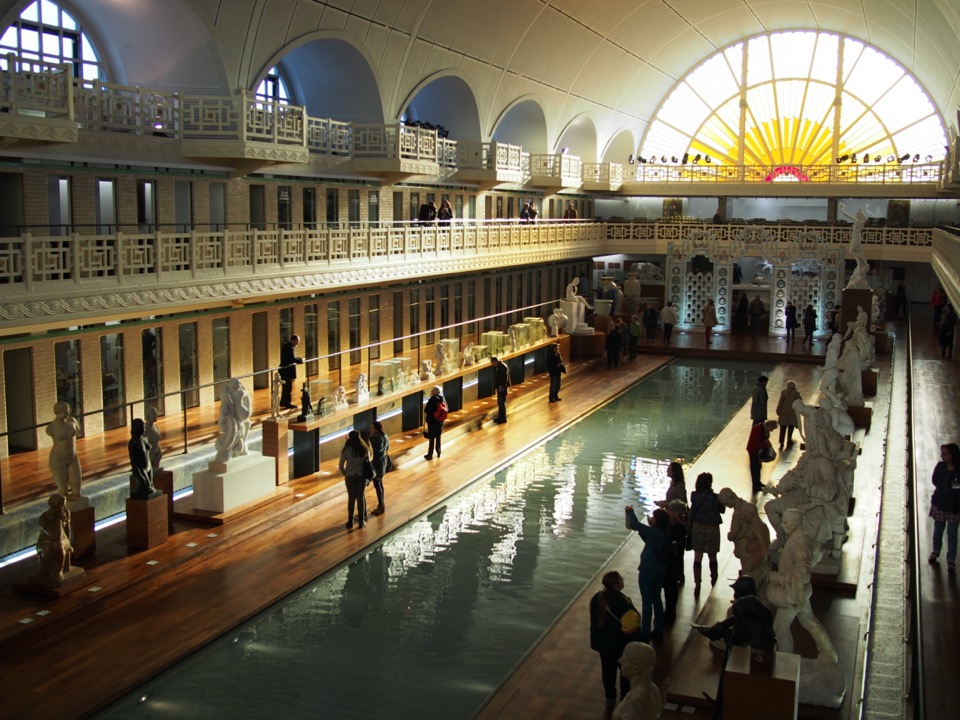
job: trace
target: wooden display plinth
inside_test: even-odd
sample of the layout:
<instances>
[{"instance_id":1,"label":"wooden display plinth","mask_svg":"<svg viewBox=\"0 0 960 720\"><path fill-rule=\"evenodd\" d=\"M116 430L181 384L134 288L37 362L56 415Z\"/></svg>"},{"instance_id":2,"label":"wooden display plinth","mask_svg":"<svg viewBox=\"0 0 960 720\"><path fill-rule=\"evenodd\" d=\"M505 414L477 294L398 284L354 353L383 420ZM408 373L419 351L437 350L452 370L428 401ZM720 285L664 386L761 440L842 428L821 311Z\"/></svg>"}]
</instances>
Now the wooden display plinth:
<instances>
[{"instance_id":1,"label":"wooden display plinth","mask_svg":"<svg viewBox=\"0 0 960 720\"><path fill-rule=\"evenodd\" d=\"M160 494L155 497L147 499L126 498L126 511L127 519L126 523L128 547L146 549L162 544L168 537L168 524L167 495Z\"/></svg>"},{"instance_id":2,"label":"wooden display plinth","mask_svg":"<svg viewBox=\"0 0 960 720\"><path fill-rule=\"evenodd\" d=\"M605 336L603 333L595 332L591 334L574 334L570 335L571 351L571 360L592 359L602 357L605 351Z\"/></svg>"},{"instance_id":3,"label":"wooden display plinth","mask_svg":"<svg viewBox=\"0 0 960 720\"><path fill-rule=\"evenodd\" d=\"M192 496L184 497L176 503L175 513L178 518L215 525L221 525L236 519L256 510L261 507L281 499L290 497L293 493L292 487L282 486L277 488L271 493L260 497L254 500L224 512L218 512L194 508Z\"/></svg>"},{"instance_id":4,"label":"wooden display plinth","mask_svg":"<svg viewBox=\"0 0 960 720\"><path fill-rule=\"evenodd\" d=\"M593 326L596 331L604 334L605 335L614 327L615 323L613 318L609 316L595 316L593 320Z\"/></svg>"},{"instance_id":5,"label":"wooden display plinth","mask_svg":"<svg viewBox=\"0 0 960 720\"><path fill-rule=\"evenodd\" d=\"M71 520L72 532L71 543L73 547L73 559L79 559L93 554L96 549L95 524L95 510L92 505L83 509L71 511Z\"/></svg>"},{"instance_id":6,"label":"wooden display plinth","mask_svg":"<svg viewBox=\"0 0 960 720\"><path fill-rule=\"evenodd\" d=\"M866 396L875 396L877 392L878 374L878 370L876 369L861 370L861 377L862 393Z\"/></svg>"},{"instance_id":7,"label":"wooden display plinth","mask_svg":"<svg viewBox=\"0 0 960 720\"><path fill-rule=\"evenodd\" d=\"M724 674L724 687L722 715L726 718L750 718L759 716L758 709L762 709L762 717L768 720L796 720L798 713L800 670L800 655L776 652L774 660L769 669L751 668L751 654L749 648L733 647Z\"/></svg>"},{"instance_id":8,"label":"wooden display plinth","mask_svg":"<svg viewBox=\"0 0 960 720\"><path fill-rule=\"evenodd\" d=\"M872 419L872 407L868 402L863 406L848 406L847 411L850 416L853 420L856 428L863 428L869 432Z\"/></svg>"},{"instance_id":9,"label":"wooden display plinth","mask_svg":"<svg viewBox=\"0 0 960 720\"><path fill-rule=\"evenodd\" d=\"M264 420L262 424L262 451L263 455L276 458L276 482L278 486L289 482L289 462L288 458L289 440L288 424L286 420L275 421L271 420Z\"/></svg>"},{"instance_id":10,"label":"wooden display plinth","mask_svg":"<svg viewBox=\"0 0 960 720\"><path fill-rule=\"evenodd\" d=\"M164 493L167 504L167 519L169 528L173 526L174 514L174 477L171 471L159 469L161 470L154 470L154 484L157 489Z\"/></svg>"},{"instance_id":11,"label":"wooden display plinth","mask_svg":"<svg viewBox=\"0 0 960 720\"><path fill-rule=\"evenodd\" d=\"M891 337L889 333L885 332L873 332L874 343L875 351L878 356L889 354L891 349Z\"/></svg>"},{"instance_id":12,"label":"wooden display plinth","mask_svg":"<svg viewBox=\"0 0 960 720\"><path fill-rule=\"evenodd\" d=\"M59 585L51 586L40 584L31 579L25 583L14 583L14 589L23 592L57 598L62 597L93 583L94 579L86 575L83 568L77 567L71 567L70 571L64 575L63 579Z\"/></svg>"}]
</instances>

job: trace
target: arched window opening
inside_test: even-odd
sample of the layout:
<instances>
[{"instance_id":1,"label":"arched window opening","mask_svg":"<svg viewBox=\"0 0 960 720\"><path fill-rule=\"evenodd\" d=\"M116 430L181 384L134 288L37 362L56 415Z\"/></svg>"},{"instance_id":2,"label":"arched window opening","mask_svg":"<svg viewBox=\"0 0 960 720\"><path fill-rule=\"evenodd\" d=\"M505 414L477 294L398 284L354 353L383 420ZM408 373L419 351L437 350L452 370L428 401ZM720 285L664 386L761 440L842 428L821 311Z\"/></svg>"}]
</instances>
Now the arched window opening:
<instances>
[{"instance_id":1,"label":"arched window opening","mask_svg":"<svg viewBox=\"0 0 960 720\"><path fill-rule=\"evenodd\" d=\"M284 105L289 104L289 93L286 83L282 77L277 66L269 68L266 75L257 88L255 96L257 100L268 102L276 102Z\"/></svg>"},{"instance_id":2,"label":"arched window opening","mask_svg":"<svg viewBox=\"0 0 960 720\"><path fill-rule=\"evenodd\" d=\"M798 166L851 163L936 162L944 159L946 140L943 123L931 99L913 77L897 62L855 38L826 32L796 31L773 33L738 42L707 59L681 80L661 105L644 138L641 155L645 157L677 158L676 162L702 162L735 165Z\"/></svg>"},{"instance_id":3,"label":"arched window opening","mask_svg":"<svg viewBox=\"0 0 960 720\"><path fill-rule=\"evenodd\" d=\"M0 41L0 54L5 55L11 53L27 60L33 60L54 64L72 64L74 77L99 82L106 80L97 52L77 20L68 12L50 0L39 0L27 6L16 20L4 32ZM0 66L8 70L6 58L0 58Z\"/></svg>"}]
</instances>

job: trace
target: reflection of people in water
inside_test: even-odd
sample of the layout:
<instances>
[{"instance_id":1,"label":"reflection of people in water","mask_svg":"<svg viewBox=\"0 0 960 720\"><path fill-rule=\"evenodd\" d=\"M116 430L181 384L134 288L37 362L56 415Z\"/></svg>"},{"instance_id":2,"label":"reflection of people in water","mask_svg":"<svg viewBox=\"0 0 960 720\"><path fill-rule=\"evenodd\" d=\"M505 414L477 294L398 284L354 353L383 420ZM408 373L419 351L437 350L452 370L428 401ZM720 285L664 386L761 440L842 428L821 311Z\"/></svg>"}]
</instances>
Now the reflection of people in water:
<instances>
[{"instance_id":1,"label":"reflection of people in water","mask_svg":"<svg viewBox=\"0 0 960 720\"><path fill-rule=\"evenodd\" d=\"M70 406L64 402L57 402L53 409L56 418L46 426L46 433L53 441L49 459L49 467L59 493L69 500L80 497L81 470L76 441L81 433L79 422L70 414Z\"/></svg>"}]
</instances>

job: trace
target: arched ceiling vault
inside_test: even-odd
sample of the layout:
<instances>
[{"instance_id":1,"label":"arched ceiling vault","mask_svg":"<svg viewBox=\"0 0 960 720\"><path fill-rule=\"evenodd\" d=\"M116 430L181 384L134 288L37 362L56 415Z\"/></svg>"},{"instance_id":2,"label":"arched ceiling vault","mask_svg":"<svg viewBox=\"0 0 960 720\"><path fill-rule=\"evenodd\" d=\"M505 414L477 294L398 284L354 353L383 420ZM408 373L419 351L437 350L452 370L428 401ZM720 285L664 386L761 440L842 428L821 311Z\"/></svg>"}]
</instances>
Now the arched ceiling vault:
<instances>
[{"instance_id":1,"label":"arched ceiling vault","mask_svg":"<svg viewBox=\"0 0 960 720\"><path fill-rule=\"evenodd\" d=\"M549 133L553 135L585 112L594 120L599 145L603 148L620 129L629 128L640 138L663 97L685 73L716 51L744 37L777 30L812 29L832 31L858 37L892 57L919 80L944 118L953 119L960 104L960 4L953 0L871 0L835 0L811 3L807 0L445 0L393 0L376 4L335 0L181 0L160 3L153 0L64 0L64 6L82 8L85 16L102 13L101 25L110 30L106 15L122 8L124 19L144 12L151 25L124 21L128 36L112 38L120 61L156 86L170 85L162 77L171 56L203 57L196 47L178 47L178 37L165 34L162 54L149 39L151 30L167 26L157 18L168 7L204 26L212 39L205 53L217 56L212 80L222 71L227 91L247 87L278 51L306 33L343 32L365 49L387 108L396 107L430 75L453 70L475 91L481 128L492 128L505 109L522 96L540 97ZM0 0L0 17L8 21L24 6L24 0ZM204 32L185 33L181 44L204 36ZM182 76L182 65L171 70Z\"/></svg>"}]
</instances>

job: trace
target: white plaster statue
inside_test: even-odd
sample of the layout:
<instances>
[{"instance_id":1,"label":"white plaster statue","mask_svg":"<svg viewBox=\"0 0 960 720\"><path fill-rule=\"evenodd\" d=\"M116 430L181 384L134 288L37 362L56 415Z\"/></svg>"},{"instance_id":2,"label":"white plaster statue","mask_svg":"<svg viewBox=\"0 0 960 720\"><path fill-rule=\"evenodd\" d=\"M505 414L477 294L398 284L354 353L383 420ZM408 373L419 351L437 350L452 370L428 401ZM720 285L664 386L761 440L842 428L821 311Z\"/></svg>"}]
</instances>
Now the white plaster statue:
<instances>
[{"instance_id":1,"label":"white plaster statue","mask_svg":"<svg viewBox=\"0 0 960 720\"><path fill-rule=\"evenodd\" d=\"M250 419L252 412L251 398L238 378L232 378L221 387L220 396L220 409L219 424L220 434L216 441L217 454L215 460L222 463L226 462L235 457L246 455L248 451L246 445L251 423Z\"/></svg>"},{"instance_id":2,"label":"white plaster statue","mask_svg":"<svg viewBox=\"0 0 960 720\"><path fill-rule=\"evenodd\" d=\"M520 344L516 327L513 325L511 325L508 330L508 341L510 345L511 351L515 352L520 349Z\"/></svg>"},{"instance_id":3,"label":"white plaster statue","mask_svg":"<svg viewBox=\"0 0 960 720\"><path fill-rule=\"evenodd\" d=\"M421 363L420 373L417 382L424 381L432 381L436 379L431 362L430 360L422 360Z\"/></svg>"},{"instance_id":4,"label":"white plaster statue","mask_svg":"<svg viewBox=\"0 0 960 720\"><path fill-rule=\"evenodd\" d=\"M592 310L593 308L584 297L578 294L578 289L580 282L580 277L574 277L566 287L565 299L571 306L576 314L576 317L570 318L573 323L574 328L585 321L586 310Z\"/></svg>"},{"instance_id":5,"label":"white plaster statue","mask_svg":"<svg viewBox=\"0 0 960 720\"><path fill-rule=\"evenodd\" d=\"M65 574L70 573L73 548L70 541L71 527L71 517L66 505L66 499L61 493L55 493L48 499L48 509L43 512L39 519L40 530L36 546L39 568L39 573L31 578L32 583L48 587L58 587L62 582Z\"/></svg>"},{"instance_id":6,"label":"white plaster statue","mask_svg":"<svg viewBox=\"0 0 960 720\"><path fill-rule=\"evenodd\" d=\"M780 557L779 570L768 575L767 601L777 609L774 625L780 652L793 652L793 640L790 628L795 617L810 634L817 645L818 660L836 664L838 660L837 654L826 630L813 614L810 601L812 595L811 570L818 560L815 542L801 528L801 512L795 509L784 512L783 523L788 538Z\"/></svg>"},{"instance_id":7,"label":"white plaster statue","mask_svg":"<svg viewBox=\"0 0 960 720\"><path fill-rule=\"evenodd\" d=\"M443 375L447 372L446 364L447 364L443 346L438 342L435 346L435 361L434 365L435 369L435 374Z\"/></svg>"},{"instance_id":8,"label":"white plaster statue","mask_svg":"<svg viewBox=\"0 0 960 720\"><path fill-rule=\"evenodd\" d=\"M881 309L881 300L879 295L875 293L872 297L871 302L871 316L874 323L881 324L885 321L884 315ZM887 295L885 291L883 295Z\"/></svg>"},{"instance_id":9,"label":"white plaster statue","mask_svg":"<svg viewBox=\"0 0 960 720\"><path fill-rule=\"evenodd\" d=\"M334 393L334 410L340 410L348 407L348 402L346 388L342 385L338 385Z\"/></svg>"},{"instance_id":10,"label":"white plaster statue","mask_svg":"<svg viewBox=\"0 0 960 720\"><path fill-rule=\"evenodd\" d=\"M622 675L629 680L630 690L613 712L612 720L657 720L662 713L663 705L659 689L651 679L656 660L656 653L649 644L638 642L631 642L626 645L619 662Z\"/></svg>"},{"instance_id":11,"label":"white plaster statue","mask_svg":"<svg viewBox=\"0 0 960 720\"><path fill-rule=\"evenodd\" d=\"M71 414L70 407L66 402L57 402L53 408L55 418L46 427L46 433L53 441L49 457L49 467L58 491L68 502L80 499L82 474L81 467L77 452L77 438L81 435L80 424Z\"/></svg>"},{"instance_id":12,"label":"white plaster statue","mask_svg":"<svg viewBox=\"0 0 960 720\"><path fill-rule=\"evenodd\" d=\"M861 305L857 305L857 314L856 319L847 324L847 330L844 336L844 340L851 338L857 330L865 331L867 330L869 320L867 314Z\"/></svg>"},{"instance_id":13,"label":"white plaster statue","mask_svg":"<svg viewBox=\"0 0 960 720\"><path fill-rule=\"evenodd\" d=\"M416 369L411 369L407 378L407 386L413 386L419 384L421 381L420 375ZM430 361L423 361L428 363Z\"/></svg>"},{"instance_id":14,"label":"white plaster statue","mask_svg":"<svg viewBox=\"0 0 960 720\"><path fill-rule=\"evenodd\" d=\"M277 421L281 418L280 411L280 399L283 382L283 379L278 371L274 371L271 375L271 393L270 397L271 405L271 414L268 420Z\"/></svg>"},{"instance_id":15,"label":"white plaster statue","mask_svg":"<svg viewBox=\"0 0 960 720\"><path fill-rule=\"evenodd\" d=\"M367 377L366 373L360 373L357 378L355 385L358 403L367 401L369 398L369 390Z\"/></svg>"},{"instance_id":16,"label":"white plaster statue","mask_svg":"<svg viewBox=\"0 0 960 720\"><path fill-rule=\"evenodd\" d=\"M855 424L852 418L844 408L836 405L828 398L823 397L820 402L820 409L829 415L831 426L839 435L848 437L853 435L855 428Z\"/></svg>"},{"instance_id":17,"label":"white plaster statue","mask_svg":"<svg viewBox=\"0 0 960 720\"><path fill-rule=\"evenodd\" d=\"M474 348L474 344L471 340L467 345L463 351L462 356L462 367L468 367L473 365L476 361Z\"/></svg>"},{"instance_id":18,"label":"white plaster statue","mask_svg":"<svg viewBox=\"0 0 960 720\"><path fill-rule=\"evenodd\" d=\"M160 471L163 452L161 445L161 434L156 425L158 417L158 410L154 407L148 407L145 412L146 420L144 435L150 446L150 458L152 467L155 473Z\"/></svg>"},{"instance_id":19,"label":"white plaster statue","mask_svg":"<svg viewBox=\"0 0 960 720\"><path fill-rule=\"evenodd\" d=\"M863 406L864 398L862 390L861 361L859 349L852 343L846 343L838 363L840 370L840 383L843 388L843 402L848 405Z\"/></svg>"},{"instance_id":20,"label":"white plaster statue","mask_svg":"<svg viewBox=\"0 0 960 720\"><path fill-rule=\"evenodd\" d=\"M629 315L635 315L639 314L642 294L642 286L641 282L637 277L637 272L631 271L624 282L623 290L622 292L623 296L622 313Z\"/></svg>"},{"instance_id":21,"label":"white plaster statue","mask_svg":"<svg viewBox=\"0 0 960 720\"><path fill-rule=\"evenodd\" d=\"M861 247L862 239L862 232L867 220L867 216L862 209L858 209L854 217L845 211L844 204L840 203L839 212L853 222L849 251L856 261L856 267L844 289L869 289L867 278L870 268Z\"/></svg>"},{"instance_id":22,"label":"white plaster statue","mask_svg":"<svg viewBox=\"0 0 960 720\"><path fill-rule=\"evenodd\" d=\"M825 354L825 361L823 369L828 367L837 365L839 359L842 343L842 337L837 333L830 338Z\"/></svg>"},{"instance_id":23,"label":"white plaster statue","mask_svg":"<svg viewBox=\"0 0 960 720\"><path fill-rule=\"evenodd\" d=\"M568 319L560 307L555 307L548 319L548 325L550 329L550 337L558 337L560 333L565 331L568 325Z\"/></svg>"},{"instance_id":24,"label":"white plaster statue","mask_svg":"<svg viewBox=\"0 0 960 720\"><path fill-rule=\"evenodd\" d=\"M769 529L760 517L756 505L739 497L729 488L722 488L718 494L721 504L733 510L730 528L726 538L734 544L734 554L741 562L740 574L752 577L762 599L763 588L770 569L769 550L771 541Z\"/></svg>"}]
</instances>

